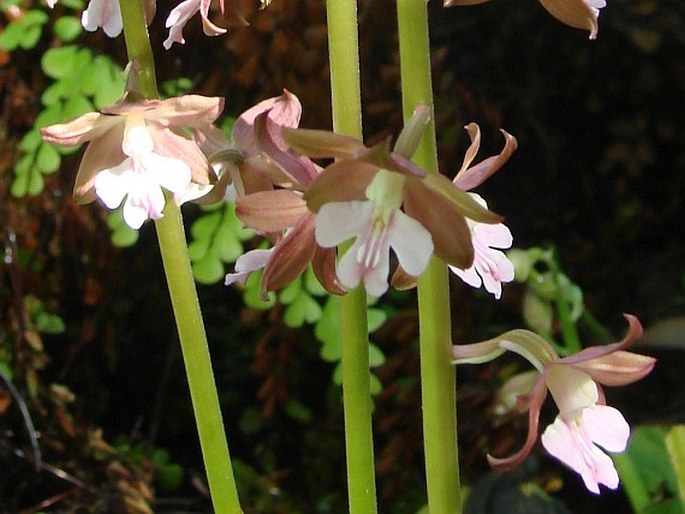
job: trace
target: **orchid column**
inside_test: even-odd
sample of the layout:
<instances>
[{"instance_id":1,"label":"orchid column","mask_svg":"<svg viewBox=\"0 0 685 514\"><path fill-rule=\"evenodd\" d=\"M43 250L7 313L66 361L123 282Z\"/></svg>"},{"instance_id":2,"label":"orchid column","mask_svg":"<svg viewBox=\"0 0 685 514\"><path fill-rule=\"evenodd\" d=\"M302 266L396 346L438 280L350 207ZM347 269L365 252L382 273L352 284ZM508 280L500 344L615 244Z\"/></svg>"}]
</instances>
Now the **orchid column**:
<instances>
[{"instance_id":1,"label":"orchid column","mask_svg":"<svg viewBox=\"0 0 685 514\"><path fill-rule=\"evenodd\" d=\"M179 205L166 193L167 199L162 217L156 221L157 233L185 365L214 512L225 514L242 514L231 463L213 374L205 331L187 250L187 245ZM158 96L153 59L141 0L121 0L120 4L129 60L137 69L140 92L147 98L154 98Z\"/></svg>"},{"instance_id":2,"label":"orchid column","mask_svg":"<svg viewBox=\"0 0 685 514\"><path fill-rule=\"evenodd\" d=\"M461 512L461 500L457 445L455 373L450 354L451 328L449 288L447 268L437 257L433 257L427 269L418 281L422 399L425 461L429 512L433 514L453 514ZM417 105L423 104L433 109L427 6L426 0L397 0L404 119L409 119ZM434 172L438 169L435 127L432 116L413 160L424 169Z\"/></svg>"},{"instance_id":3,"label":"orchid column","mask_svg":"<svg viewBox=\"0 0 685 514\"><path fill-rule=\"evenodd\" d=\"M340 298L340 313L342 362L348 492L350 513L372 514L377 511L376 501L375 470L372 429L367 314L365 289L361 285ZM333 123L333 131L362 140L361 103L357 16L356 0L327 0L327 16ZM342 250L349 248L349 242Z\"/></svg>"}]
</instances>

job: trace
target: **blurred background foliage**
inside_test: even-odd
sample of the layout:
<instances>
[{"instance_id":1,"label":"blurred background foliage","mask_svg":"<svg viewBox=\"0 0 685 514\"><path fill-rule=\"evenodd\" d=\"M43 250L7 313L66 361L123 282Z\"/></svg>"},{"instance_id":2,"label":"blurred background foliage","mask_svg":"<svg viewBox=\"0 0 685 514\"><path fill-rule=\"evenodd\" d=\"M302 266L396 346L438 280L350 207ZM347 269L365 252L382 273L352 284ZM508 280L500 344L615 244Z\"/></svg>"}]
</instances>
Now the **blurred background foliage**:
<instances>
[{"instance_id":1,"label":"blurred background foliage","mask_svg":"<svg viewBox=\"0 0 685 514\"><path fill-rule=\"evenodd\" d=\"M65 1L49 12L42 3L2 1L0 24L0 218L4 257L0 276L0 512L207 512L208 503L183 368L152 224L145 225L137 238L100 205L76 206L70 195L80 153L57 153L35 140L35 127L102 106L118 95L97 85L98 76L110 87L120 83L115 68L126 63L123 41L81 31L73 22L83 5ZM554 245L565 273L581 288L586 307L617 337L624 329L620 312L636 313L646 325L682 315L685 302L685 247L681 237L685 198L685 6L677 0L613 0L601 15L598 41L558 23L533 0L495 0L479 6L446 10L430 2L438 132L442 172L454 176L469 141L462 126L476 120L483 131L482 157L500 151L502 127L519 138L519 149L506 167L481 188L492 209L505 215L519 248ZM218 283L199 286L225 419L246 513L346 512L340 387L333 380L337 360L324 339L334 328L315 329L305 316L319 305L315 291L303 285L285 301L268 306L251 304L247 293ZM246 0L240 6L252 25L220 38L204 38L197 18L185 27L186 45L163 51L163 21L173 4L161 1L151 30L160 80L167 95L189 91L226 97L225 116L233 118L257 101L289 89L302 99L304 128L329 128L330 116L324 3L318 0L276 0L264 12ZM497 387L517 363L459 369L460 444L464 479L481 495L503 492L497 499L470 508L491 513L502 500L530 512L628 512L628 501L622 491L595 498L583 491L578 479L541 454L512 478L488 475L484 455L489 451L499 455L515 449L525 431L525 419L497 416L493 407ZM373 335L379 393L375 398L376 447L381 512L416 513L424 503L414 293L394 293L374 308L385 322ZM360 9L363 95L366 140L372 143L402 127L393 1L365 0ZM685 394L680 373L685 330L675 328L667 338L667 349L655 344L642 350L664 357L645 383L610 394L632 422L685 422ZM506 286L502 302L453 282L455 340L473 341L520 325L525 285ZM205 210L186 206L187 227L195 221L208 224ZM211 260L215 277L225 263L219 247ZM242 236L231 241L226 253L254 243ZM522 481L535 485L535 494L516 494ZM287 315L296 297L307 308ZM598 342L597 332L584 331L587 344ZM662 494L674 493L658 483Z\"/></svg>"}]
</instances>

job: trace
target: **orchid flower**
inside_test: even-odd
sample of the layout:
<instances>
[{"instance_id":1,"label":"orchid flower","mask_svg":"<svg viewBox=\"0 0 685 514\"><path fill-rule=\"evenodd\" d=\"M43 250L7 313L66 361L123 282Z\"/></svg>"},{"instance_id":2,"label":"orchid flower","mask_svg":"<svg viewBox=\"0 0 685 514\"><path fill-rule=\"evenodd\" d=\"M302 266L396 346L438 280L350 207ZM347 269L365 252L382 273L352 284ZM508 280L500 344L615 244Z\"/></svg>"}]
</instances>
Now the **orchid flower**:
<instances>
[{"instance_id":1,"label":"orchid flower","mask_svg":"<svg viewBox=\"0 0 685 514\"><path fill-rule=\"evenodd\" d=\"M266 259L254 260L251 251L244 255L245 260L236 263L236 272L226 276L227 284L240 281L253 271L264 268L261 281L261 294L284 287L303 272L311 262L315 274L326 290L333 294L343 293L335 275L334 250L322 248L316 243L314 236L315 216L308 210L302 194L322 170L308 158L295 154L281 136L282 128L293 128L298 126L302 110L300 100L285 89L283 95L265 100L244 112L234 124L229 143L217 129L197 131L194 135L200 146L208 154L210 163L223 172L208 200L220 201L231 184L235 193L236 213L244 224L263 234L275 244ZM257 263L243 268L243 263Z\"/></svg>"},{"instance_id":2,"label":"orchid flower","mask_svg":"<svg viewBox=\"0 0 685 514\"><path fill-rule=\"evenodd\" d=\"M183 30L186 24L195 14L199 12L201 16L204 34L208 36L216 36L221 35L227 32L227 28L215 24L209 20L209 12L212 0L184 0L177 5L170 13L165 23L165 27L170 29L167 39L162 44L168 51L174 43L184 44ZM249 24L243 17L238 14L236 7L231 0L218 0L222 18L228 26L245 26Z\"/></svg>"},{"instance_id":3,"label":"orchid flower","mask_svg":"<svg viewBox=\"0 0 685 514\"><path fill-rule=\"evenodd\" d=\"M401 133L393 151L387 140L370 148L356 139L324 131L283 129L283 138L296 151L313 158L337 158L336 162L326 167L304 194L308 209L317 214L316 241L323 247L334 247L345 239L355 238L355 242L338 264L338 278L348 290L363 282L370 294L381 295L388 287L389 249L393 248L401 264L393 279L393 285L404 287L422 273L433 253L451 265L467 268L473 263L474 252L465 216L481 222L496 223L501 219L483 207L440 174L425 172L410 161L430 114L426 106L419 106Z\"/></svg>"},{"instance_id":4,"label":"orchid flower","mask_svg":"<svg viewBox=\"0 0 685 514\"><path fill-rule=\"evenodd\" d=\"M189 95L165 100L130 101L127 96L101 112L89 112L70 122L40 129L44 141L64 146L75 146L90 140L82 159L75 181L74 196L78 203L89 203L99 197L108 208L115 208L125 199L123 215L127 224L137 230L146 219L160 219L166 201L163 189L175 194L177 204L186 201L193 184L206 186L210 184L208 162L196 144L181 132L184 127L200 128L211 124L221 112L223 99Z\"/></svg>"},{"instance_id":5,"label":"orchid flower","mask_svg":"<svg viewBox=\"0 0 685 514\"><path fill-rule=\"evenodd\" d=\"M595 39L598 32L598 18L600 13L600 9L606 6L605 0L539 0L542 5L550 14L563 23L574 28L583 29L590 31L589 39ZM444 7L474 5L484 3L489 0L443 0Z\"/></svg>"},{"instance_id":6,"label":"orchid flower","mask_svg":"<svg viewBox=\"0 0 685 514\"><path fill-rule=\"evenodd\" d=\"M598 495L600 483L614 490L618 485L618 476L612 461L599 447L609 452L625 451L630 431L629 426L619 411L606 405L601 385L614 386L625 385L641 379L651 371L655 363L655 358L624 351L642 336L642 327L638 319L631 315L625 315L629 325L628 335L619 342L604 346L589 347L574 355L560 358L549 343L539 336L526 330L514 330L490 340L468 345L454 345L452 351L455 363L482 363L493 359L508 350L523 356L536 368L538 374L534 382L528 376L505 385L505 388L523 388L517 396L518 407L529 412L529 432L523 448L508 458L496 458L488 455L489 464L497 469L509 469L523 462L532 449L537 439L540 410L549 389L559 409L559 413L554 422L547 427L541 438L543 446L549 453L580 474L587 488Z\"/></svg>"}]
</instances>

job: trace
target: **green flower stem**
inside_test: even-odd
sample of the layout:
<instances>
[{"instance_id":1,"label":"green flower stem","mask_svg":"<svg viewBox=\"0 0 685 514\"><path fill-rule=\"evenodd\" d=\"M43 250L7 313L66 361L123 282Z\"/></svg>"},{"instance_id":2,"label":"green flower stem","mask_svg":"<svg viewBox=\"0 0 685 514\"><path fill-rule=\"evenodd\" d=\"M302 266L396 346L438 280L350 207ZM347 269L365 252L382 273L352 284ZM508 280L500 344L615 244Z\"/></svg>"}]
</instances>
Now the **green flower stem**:
<instances>
[{"instance_id":1,"label":"green flower stem","mask_svg":"<svg viewBox=\"0 0 685 514\"><path fill-rule=\"evenodd\" d=\"M582 346L576 324L572 318L568 303L566 299L564 290L560 283L560 279L561 271L558 264L558 257L555 250L553 256L550 260L549 264L554 284L556 288L555 298L562 334L564 350L564 354L569 354L576 353L582 350Z\"/></svg>"},{"instance_id":2,"label":"green flower stem","mask_svg":"<svg viewBox=\"0 0 685 514\"><path fill-rule=\"evenodd\" d=\"M418 282L418 302L419 306L421 373L425 459L429 512L433 514L453 514L461 512L461 495L457 448L455 370L450 358L451 334L450 303L448 273L445 264L434 257ZM425 0L397 0L404 120L411 116L416 105L424 104L433 109L427 5ZM432 119L414 156L415 163L436 173L438 168L435 126Z\"/></svg>"},{"instance_id":3,"label":"green flower stem","mask_svg":"<svg viewBox=\"0 0 685 514\"><path fill-rule=\"evenodd\" d=\"M214 512L224 514L242 514L231 462L210 357L207 340L189 258L180 208L168 194L163 217L156 221L157 234L183 355L186 371ZM120 0L129 60L138 66L138 89L147 98L158 97L153 58L142 6L140 0Z\"/></svg>"},{"instance_id":4,"label":"green flower stem","mask_svg":"<svg viewBox=\"0 0 685 514\"><path fill-rule=\"evenodd\" d=\"M138 73L139 86L141 91L146 98L158 98L158 93L155 72L154 57L151 48L142 0L119 0L123 23L123 27L129 61L131 63L135 62L139 68Z\"/></svg>"},{"instance_id":5,"label":"green flower stem","mask_svg":"<svg viewBox=\"0 0 685 514\"><path fill-rule=\"evenodd\" d=\"M375 477L375 467L372 432L370 383L366 294L362 286L340 298L340 311L343 387L343 406L344 410L349 508L349 513L370 514L377 512ZM333 126L334 132L362 139L360 78L357 19L357 6L355 0L327 0L327 19L329 42ZM341 247L342 253L350 248L348 244Z\"/></svg>"},{"instance_id":6,"label":"green flower stem","mask_svg":"<svg viewBox=\"0 0 685 514\"><path fill-rule=\"evenodd\" d=\"M242 513L231 463L221 411L213 374L208 346L194 280L187 251L187 245L179 206L169 197L166 203L163 217L156 221L156 229L179 335L194 412L213 506L216 513L237 514Z\"/></svg>"}]
</instances>

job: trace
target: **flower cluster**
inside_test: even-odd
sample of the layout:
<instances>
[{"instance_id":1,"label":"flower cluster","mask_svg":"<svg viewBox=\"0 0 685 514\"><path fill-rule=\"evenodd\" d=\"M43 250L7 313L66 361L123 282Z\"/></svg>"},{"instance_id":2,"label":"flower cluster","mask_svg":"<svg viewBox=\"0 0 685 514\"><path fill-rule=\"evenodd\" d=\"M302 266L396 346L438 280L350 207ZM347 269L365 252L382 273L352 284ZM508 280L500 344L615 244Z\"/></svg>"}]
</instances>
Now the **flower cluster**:
<instances>
[{"instance_id":1,"label":"flower cluster","mask_svg":"<svg viewBox=\"0 0 685 514\"><path fill-rule=\"evenodd\" d=\"M614 490L619 484L618 475L611 459L600 447L609 452L621 452L625 450L630 432L629 426L620 411L605 404L602 385L615 386L625 385L641 379L651 371L655 363L655 358L624 351L642 336L642 328L638 318L625 314L630 327L624 340L605 346L589 347L574 355L561 358L546 340L527 330L514 330L484 342L453 346L452 353L456 364L488 362L508 350L522 356L534 366L536 371L515 376L502 387L508 396L513 396L519 409L529 413L529 431L522 450L507 458L488 457L490 464L497 469L509 469L523 462L534 446L537 439L540 412L548 390L560 410L554 422L547 427L541 437L542 444L549 453L580 474L588 490L598 495L600 483Z\"/></svg>"},{"instance_id":2,"label":"flower cluster","mask_svg":"<svg viewBox=\"0 0 685 514\"><path fill-rule=\"evenodd\" d=\"M275 245L270 254L250 253L237 263L236 272L227 276L227 283L243 280L249 272L264 266L262 292L280 288L301 273L311 262L317 276L327 290L338 294L363 284L370 295L379 296L387 291L391 248L400 262L391 282L399 288L412 287L434 253L456 269L466 271L471 284L476 286L471 275L482 276L487 288L499 297L501 282L511 280L510 273L491 265L493 248L508 246L498 238L493 240L485 226L508 232L500 223L501 219L463 189L475 187L498 169L516 148L515 139L506 133L507 143L502 154L470 168L479 144L479 132L475 129L469 155L454 182L439 174L426 172L409 161L430 115L425 107L419 106L391 149L388 140L369 148L356 139L325 131L298 129L290 116L284 124L281 115L271 114L278 103L272 99L263 105L263 112L253 117L251 143L278 173L265 173L261 165L261 175L271 177L272 185L236 198L236 212L243 222L268 236L276 233ZM334 273L334 251L337 246L348 240L354 241L341 258ZM310 159L335 158L334 162L322 169ZM242 169L241 180L245 181L255 170ZM279 103L295 102L291 94Z\"/></svg>"}]
</instances>

